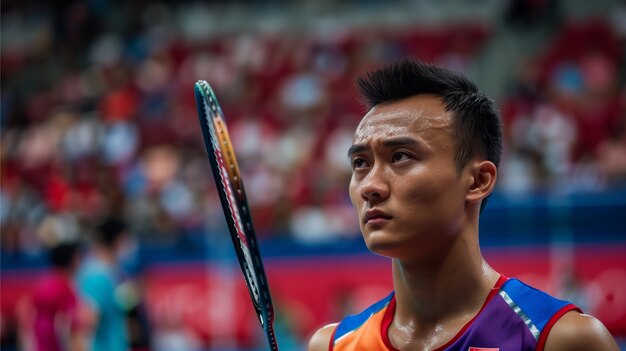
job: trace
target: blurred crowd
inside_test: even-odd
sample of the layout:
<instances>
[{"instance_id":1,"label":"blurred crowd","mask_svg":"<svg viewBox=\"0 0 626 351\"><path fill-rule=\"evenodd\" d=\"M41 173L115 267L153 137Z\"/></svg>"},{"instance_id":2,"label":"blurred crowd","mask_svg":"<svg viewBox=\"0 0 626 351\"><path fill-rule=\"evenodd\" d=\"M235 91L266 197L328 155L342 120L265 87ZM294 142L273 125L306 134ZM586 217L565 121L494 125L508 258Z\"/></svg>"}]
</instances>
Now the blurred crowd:
<instances>
[{"instance_id":1,"label":"blurred crowd","mask_svg":"<svg viewBox=\"0 0 626 351\"><path fill-rule=\"evenodd\" d=\"M525 58L519 69L518 78L515 82L512 90L500 104L504 122L508 149L504 171L508 173L503 179L502 188L514 193L525 192L531 189L562 192L598 192L623 183L626 179L626 99L624 58L624 35L617 32L605 18L576 23L567 23L558 31L540 56Z\"/></svg>"},{"instance_id":2,"label":"blurred crowd","mask_svg":"<svg viewBox=\"0 0 626 351\"><path fill-rule=\"evenodd\" d=\"M289 236L303 242L318 242L359 233L346 190L351 171L345 154L354 128L365 111L356 97L354 78L380 64L410 56L437 63L469 74L501 27L534 26L549 2L512 1L507 16L492 24L481 20L423 25L350 25L334 20L310 27L260 28L256 31L216 32L219 23L207 22L212 8L192 2L170 3L87 1L59 5L5 6L2 16L2 58L0 223L2 252L5 257L36 254L42 249L41 227L47 217L60 217L73 228L108 214L126 217L136 237L163 244L195 243L207 232L223 229L221 208L215 192L198 123L192 91L195 80L206 79L214 88L225 113L242 170L258 236ZM502 89L498 101L503 113L507 147L498 192L520 194L538 191L601 191L626 181L626 139L624 73L625 22L599 18L552 22L538 52L523 58L515 79Z\"/></svg>"},{"instance_id":3,"label":"blurred crowd","mask_svg":"<svg viewBox=\"0 0 626 351\"><path fill-rule=\"evenodd\" d=\"M498 40L511 41L526 31L542 33L536 49L517 60L509 69L512 79L498 87L497 102L503 114L506 147L497 192L512 196L549 192L568 193L605 191L626 185L626 6L616 6L609 17L569 19L560 15L555 1L510 0L499 18L430 23L377 23L374 18L363 23L326 19L306 25L290 22L291 26L240 24L241 29L220 30L220 19L210 6L194 2L167 2L63 1L50 5L25 1L29 6L10 1L2 3L1 35L0 166L0 244L3 262L15 262L56 250L63 237L98 243L98 226L103 218L121 218L131 236L123 256L132 258L135 242L186 249L202 247L209 236L224 230L223 216L206 156L192 91L195 80L207 80L214 88L227 120L243 175L257 233L261 237L287 237L303 243L317 243L358 235L358 223L346 192L351 170L346 154L355 126L366 111L357 98L354 79L374 67L410 56L449 67L482 82L477 69ZM78 272L71 261L61 263L63 274L54 273L42 281L41 295L34 294L34 304L48 301L51 286L66 295L62 309L78 320L79 308L72 291L66 291L66 278ZM155 338L155 349L191 349L200 342L172 327ZM141 324L143 307L126 292L127 318ZM140 287L139 263L126 260L122 270ZM138 326L128 339L139 345L149 344ZM253 8L242 14L241 21L250 19ZM70 322L67 333L78 329Z\"/></svg>"}]
</instances>

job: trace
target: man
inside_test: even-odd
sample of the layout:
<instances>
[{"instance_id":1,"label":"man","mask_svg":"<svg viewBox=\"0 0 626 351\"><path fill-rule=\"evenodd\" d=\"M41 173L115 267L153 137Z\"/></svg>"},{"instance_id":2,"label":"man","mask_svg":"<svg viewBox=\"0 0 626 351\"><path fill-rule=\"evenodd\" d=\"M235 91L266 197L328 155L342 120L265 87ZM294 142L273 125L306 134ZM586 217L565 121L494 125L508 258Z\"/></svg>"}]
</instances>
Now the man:
<instances>
[{"instance_id":1,"label":"man","mask_svg":"<svg viewBox=\"0 0 626 351\"><path fill-rule=\"evenodd\" d=\"M79 264L81 256L81 245L76 241L68 241L55 244L47 251L52 268L37 284L32 295L32 306L34 310L34 319L32 329L34 340L33 349L55 351L67 350L74 351L87 350L86 339L86 327L88 323L88 316L76 294L73 282L73 278Z\"/></svg>"},{"instance_id":2,"label":"man","mask_svg":"<svg viewBox=\"0 0 626 351\"><path fill-rule=\"evenodd\" d=\"M96 314L91 349L95 351L124 351L128 349L128 339L126 325L126 314L115 292L119 284L119 258L127 239L126 223L121 218L111 217L101 222L96 228L94 244L91 254L79 272L78 277L78 284L85 299L90 302Z\"/></svg>"},{"instance_id":3,"label":"man","mask_svg":"<svg viewBox=\"0 0 626 351\"><path fill-rule=\"evenodd\" d=\"M478 237L479 214L495 184L502 150L500 117L492 101L477 90L475 85L462 76L445 69L412 61L405 61L369 74L358 80L358 86L370 109L357 128L348 155L353 169L349 192L360 221L360 227L367 246L374 253L391 258L394 292L362 313L322 328L315 333L309 344L309 350L464 350L618 350L616 342L598 319L582 314L577 307L529 287L517 280L506 278L491 268L481 255Z\"/></svg>"}]
</instances>

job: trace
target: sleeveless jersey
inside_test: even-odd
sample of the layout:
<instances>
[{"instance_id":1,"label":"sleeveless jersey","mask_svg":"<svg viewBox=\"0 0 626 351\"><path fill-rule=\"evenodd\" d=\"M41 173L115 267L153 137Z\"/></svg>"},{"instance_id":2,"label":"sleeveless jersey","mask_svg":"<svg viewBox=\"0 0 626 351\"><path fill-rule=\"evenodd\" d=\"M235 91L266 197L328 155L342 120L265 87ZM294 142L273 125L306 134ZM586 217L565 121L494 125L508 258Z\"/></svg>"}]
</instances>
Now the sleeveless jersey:
<instances>
[{"instance_id":1,"label":"sleeveless jersey","mask_svg":"<svg viewBox=\"0 0 626 351\"><path fill-rule=\"evenodd\" d=\"M491 291L480 311L446 344L436 349L438 351L451 350L474 351L543 350L550 328L566 313L573 310L581 312L579 308L568 302L557 299L539 290L533 288L516 279L511 279L501 276L496 285ZM359 314L347 317L338 324L331 338L329 347L329 351L365 350L369 351L382 350L396 351L389 340L387 333L395 312L395 295L392 291L390 295L374 304Z\"/></svg>"}]
</instances>

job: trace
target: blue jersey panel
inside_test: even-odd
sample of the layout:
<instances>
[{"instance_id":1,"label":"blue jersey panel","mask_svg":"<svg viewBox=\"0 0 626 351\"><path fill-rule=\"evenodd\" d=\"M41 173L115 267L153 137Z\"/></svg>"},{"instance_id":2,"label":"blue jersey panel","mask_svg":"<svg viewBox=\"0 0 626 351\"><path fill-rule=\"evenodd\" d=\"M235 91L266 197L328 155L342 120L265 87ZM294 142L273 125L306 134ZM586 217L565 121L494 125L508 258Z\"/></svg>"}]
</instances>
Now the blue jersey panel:
<instances>
[{"instance_id":1,"label":"blue jersey panel","mask_svg":"<svg viewBox=\"0 0 626 351\"><path fill-rule=\"evenodd\" d=\"M372 305L368 308L359 314L346 317L337 327L335 334L335 341L351 331L356 329L364 323L374 314L387 306L393 297L394 293L393 292L385 298Z\"/></svg>"},{"instance_id":2,"label":"blue jersey panel","mask_svg":"<svg viewBox=\"0 0 626 351\"><path fill-rule=\"evenodd\" d=\"M564 307L571 304L569 302L557 299L551 296L546 293L529 286L516 279L509 279L503 286L501 291L504 291L512 301L514 305L518 306L521 311L521 314L526 316L533 325L541 332L544 328L552 316ZM506 302L511 306L511 301Z\"/></svg>"}]
</instances>

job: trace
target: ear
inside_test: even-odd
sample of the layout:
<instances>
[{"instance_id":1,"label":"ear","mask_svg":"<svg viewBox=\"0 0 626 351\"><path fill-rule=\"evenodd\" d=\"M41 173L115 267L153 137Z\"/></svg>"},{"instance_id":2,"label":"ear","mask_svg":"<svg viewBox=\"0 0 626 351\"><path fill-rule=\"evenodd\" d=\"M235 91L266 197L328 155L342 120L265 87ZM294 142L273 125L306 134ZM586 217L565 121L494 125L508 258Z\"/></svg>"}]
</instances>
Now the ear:
<instances>
[{"instance_id":1,"label":"ear","mask_svg":"<svg viewBox=\"0 0 626 351\"><path fill-rule=\"evenodd\" d=\"M497 172L497 167L491 161L483 160L473 162L468 167L471 177L469 186L466 195L466 201L474 203L481 201L491 193L496 184Z\"/></svg>"}]
</instances>

